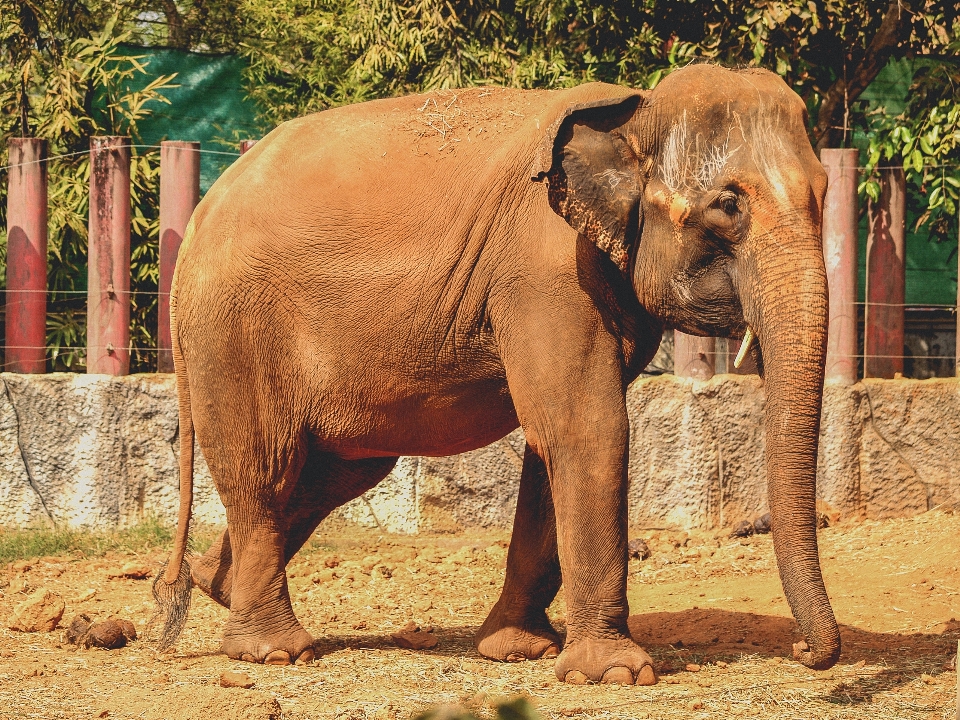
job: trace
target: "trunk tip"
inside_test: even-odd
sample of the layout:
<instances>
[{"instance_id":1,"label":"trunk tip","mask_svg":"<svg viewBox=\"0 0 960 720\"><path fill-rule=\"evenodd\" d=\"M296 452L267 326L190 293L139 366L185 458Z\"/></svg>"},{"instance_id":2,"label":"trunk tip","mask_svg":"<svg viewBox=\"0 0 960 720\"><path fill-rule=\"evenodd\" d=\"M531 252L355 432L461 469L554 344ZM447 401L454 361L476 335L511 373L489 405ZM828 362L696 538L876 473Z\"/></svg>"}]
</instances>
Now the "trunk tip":
<instances>
[{"instance_id":1,"label":"trunk tip","mask_svg":"<svg viewBox=\"0 0 960 720\"><path fill-rule=\"evenodd\" d=\"M839 658L841 650L840 640L837 636L836 641L818 649L812 650L806 641L797 642L793 646L793 655L794 659L809 668L816 670L827 670L834 666Z\"/></svg>"}]
</instances>

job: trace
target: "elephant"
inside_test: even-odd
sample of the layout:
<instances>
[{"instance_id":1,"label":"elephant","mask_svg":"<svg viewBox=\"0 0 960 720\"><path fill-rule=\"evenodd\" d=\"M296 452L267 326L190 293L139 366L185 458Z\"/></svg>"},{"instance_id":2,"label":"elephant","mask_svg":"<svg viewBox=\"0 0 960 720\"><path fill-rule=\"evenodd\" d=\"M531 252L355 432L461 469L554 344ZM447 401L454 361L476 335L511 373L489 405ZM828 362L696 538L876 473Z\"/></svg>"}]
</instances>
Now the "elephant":
<instances>
[{"instance_id":1,"label":"elephant","mask_svg":"<svg viewBox=\"0 0 960 720\"><path fill-rule=\"evenodd\" d=\"M172 555L153 587L165 619L160 645L171 647L184 623L194 584L229 610L221 651L233 659L279 664L310 661L314 642L292 610L284 568L328 513L381 482L401 455L442 456L477 449L522 426L526 441L517 507L501 595L476 635L479 654L500 662L553 657L559 681L649 685L658 682L652 659L627 631L627 465L629 430L625 393L656 353L665 329L710 336L741 336L764 375L766 464L773 540L783 588L804 639L794 645L794 658L813 669L831 668L840 653L840 635L819 568L815 503L816 466L826 343L828 295L820 229L827 176L808 142L805 103L773 72L698 64L674 71L650 91L599 82L554 91L482 87L376 100L333 109L282 123L227 169L197 206L180 248L170 300L181 441L179 523ZM202 557L187 554L195 436L226 510L227 530ZM545 613L562 586L567 610L563 640Z\"/></svg>"}]
</instances>

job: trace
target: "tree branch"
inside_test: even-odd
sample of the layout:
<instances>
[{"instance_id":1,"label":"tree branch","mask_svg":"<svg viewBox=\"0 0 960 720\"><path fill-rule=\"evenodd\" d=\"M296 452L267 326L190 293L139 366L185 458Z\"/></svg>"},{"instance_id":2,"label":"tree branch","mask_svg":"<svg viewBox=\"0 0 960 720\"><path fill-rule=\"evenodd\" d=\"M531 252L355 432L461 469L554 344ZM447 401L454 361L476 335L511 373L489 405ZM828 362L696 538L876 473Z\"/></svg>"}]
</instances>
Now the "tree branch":
<instances>
[{"instance_id":1,"label":"tree branch","mask_svg":"<svg viewBox=\"0 0 960 720\"><path fill-rule=\"evenodd\" d=\"M908 20L910 12L909 7L904 0L891 0L880 26L866 50L863 57L850 76L838 79L823 96L817 121L813 134L817 150L836 144L837 136L836 127L841 124L846 107L859 97L884 67L896 48L902 43L910 26Z\"/></svg>"}]
</instances>

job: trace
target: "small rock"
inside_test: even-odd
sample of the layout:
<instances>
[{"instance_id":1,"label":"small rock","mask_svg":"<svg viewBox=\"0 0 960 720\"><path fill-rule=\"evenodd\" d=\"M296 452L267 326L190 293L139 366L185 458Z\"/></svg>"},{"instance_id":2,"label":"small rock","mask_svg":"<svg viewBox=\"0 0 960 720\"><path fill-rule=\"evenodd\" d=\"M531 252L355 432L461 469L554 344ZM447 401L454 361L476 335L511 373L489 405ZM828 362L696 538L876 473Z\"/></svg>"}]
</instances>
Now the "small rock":
<instances>
[{"instance_id":1,"label":"small rock","mask_svg":"<svg viewBox=\"0 0 960 720\"><path fill-rule=\"evenodd\" d=\"M90 600L94 598L97 594L97 589L90 588L83 592L79 595L71 600L71 605L79 604Z\"/></svg>"},{"instance_id":2,"label":"small rock","mask_svg":"<svg viewBox=\"0 0 960 720\"><path fill-rule=\"evenodd\" d=\"M628 543L628 556L633 559L645 560L649 558L651 554L650 548L643 538L635 538Z\"/></svg>"},{"instance_id":3,"label":"small rock","mask_svg":"<svg viewBox=\"0 0 960 720\"><path fill-rule=\"evenodd\" d=\"M685 665L685 670L688 672L692 672L696 673L701 671L701 665L694 663L689 663Z\"/></svg>"},{"instance_id":4,"label":"small rock","mask_svg":"<svg viewBox=\"0 0 960 720\"><path fill-rule=\"evenodd\" d=\"M414 621L410 621L403 629L391 635L392 639L398 647L416 650L427 649L434 647L438 644L438 640L432 632L424 632Z\"/></svg>"},{"instance_id":5,"label":"small rock","mask_svg":"<svg viewBox=\"0 0 960 720\"><path fill-rule=\"evenodd\" d=\"M821 512L817 514L817 529L824 529L830 527L830 517L825 513Z\"/></svg>"},{"instance_id":6,"label":"small rock","mask_svg":"<svg viewBox=\"0 0 960 720\"><path fill-rule=\"evenodd\" d=\"M926 684L931 684L933 681L933 677L925 673L923 673L920 677L921 681Z\"/></svg>"},{"instance_id":7,"label":"small rock","mask_svg":"<svg viewBox=\"0 0 960 720\"><path fill-rule=\"evenodd\" d=\"M32 569L32 564L28 561L22 560L11 563L10 568L13 572L17 573L21 573L26 572Z\"/></svg>"},{"instance_id":8,"label":"small rock","mask_svg":"<svg viewBox=\"0 0 960 720\"><path fill-rule=\"evenodd\" d=\"M253 679L246 673L237 671L226 671L221 674L219 681L221 687L228 688L238 688L249 689L253 687L255 683Z\"/></svg>"},{"instance_id":9,"label":"small rock","mask_svg":"<svg viewBox=\"0 0 960 720\"><path fill-rule=\"evenodd\" d=\"M21 593L26 594L32 592L34 589L29 583L25 577L18 575L11 580L9 584L9 592L12 594L16 594Z\"/></svg>"},{"instance_id":10,"label":"small rock","mask_svg":"<svg viewBox=\"0 0 960 720\"><path fill-rule=\"evenodd\" d=\"M678 678L671 676L667 676L661 678L664 683L669 684L678 684L681 682Z\"/></svg>"},{"instance_id":11,"label":"small rock","mask_svg":"<svg viewBox=\"0 0 960 720\"><path fill-rule=\"evenodd\" d=\"M735 527L731 533L731 537L737 537L739 538L748 537L754 534L755 530L754 524L746 520L741 522Z\"/></svg>"},{"instance_id":12,"label":"small rock","mask_svg":"<svg viewBox=\"0 0 960 720\"><path fill-rule=\"evenodd\" d=\"M60 596L45 588L39 588L30 594L28 598L15 609L7 624L10 629L23 632L49 632L55 629L63 615L65 608L64 601Z\"/></svg>"},{"instance_id":13,"label":"small rock","mask_svg":"<svg viewBox=\"0 0 960 720\"><path fill-rule=\"evenodd\" d=\"M143 579L150 577L153 571L150 567L134 564L136 563L128 563L118 570L108 571L107 578Z\"/></svg>"},{"instance_id":14,"label":"small rock","mask_svg":"<svg viewBox=\"0 0 960 720\"><path fill-rule=\"evenodd\" d=\"M421 612L426 612L433 608L433 602L429 599L425 598L418 601L414 603L413 607L416 611Z\"/></svg>"},{"instance_id":15,"label":"small rock","mask_svg":"<svg viewBox=\"0 0 960 720\"><path fill-rule=\"evenodd\" d=\"M753 524L755 533L758 534L766 534L770 532L771 528L771 517L769 511L755 520Z\"/></svg>"},{"instance_id":16,"label":"small rock","mask_svg":"<svg viewBox=\"0 0 960 720\"><path fill-rule=\"evenodd\" d=\"M728 663L727 663L723 661L718 661L714 664L719 668L724 668L728 667Z\"/></svg>"},{"instance_id":17,"label":"small rock","mask_svg":"<svg viewBox=\"0 0 960 720\"><path fill-rule=\"evenodd\" d=\"M703 708L703 702L699 700L695 700L688 703L688 710L699 710Z\"/></svg>"}]
</instances>

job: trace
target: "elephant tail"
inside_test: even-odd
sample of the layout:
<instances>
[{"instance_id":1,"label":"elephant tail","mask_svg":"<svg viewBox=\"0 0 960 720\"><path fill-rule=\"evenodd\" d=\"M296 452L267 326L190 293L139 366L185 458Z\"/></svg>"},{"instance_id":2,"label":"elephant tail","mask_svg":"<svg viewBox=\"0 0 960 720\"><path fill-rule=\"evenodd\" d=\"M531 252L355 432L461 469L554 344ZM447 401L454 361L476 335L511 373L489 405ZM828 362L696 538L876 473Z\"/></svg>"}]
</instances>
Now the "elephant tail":
<instances>
[{"instance_id":1,"label":"elephant tail","mask_svg":"<svg viewBox=\"0 0 960 720\"><path fill-rule=\"evenodd\" d=\"M186 623L190 605L192 585L191 569L186 559L193 498L194 445L194 430L188 379L180 348L175 316L177 279L175 270L170 301L171 343L177 385L180 447L179 472L180 481L179 490L180 503L174 549L171 557L158 574L153 586L153 596L157 604L157 614L163 616L164 623L157 649L162 652L172 647ZM191 218L184 239L185 243L192 234L193 222Z\"/></svg>"}]
</instances>

